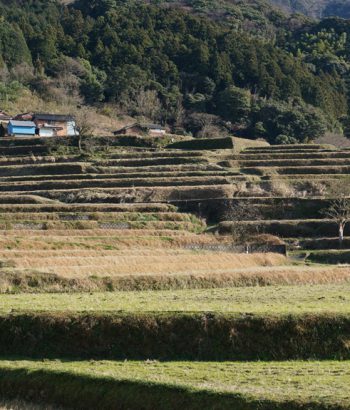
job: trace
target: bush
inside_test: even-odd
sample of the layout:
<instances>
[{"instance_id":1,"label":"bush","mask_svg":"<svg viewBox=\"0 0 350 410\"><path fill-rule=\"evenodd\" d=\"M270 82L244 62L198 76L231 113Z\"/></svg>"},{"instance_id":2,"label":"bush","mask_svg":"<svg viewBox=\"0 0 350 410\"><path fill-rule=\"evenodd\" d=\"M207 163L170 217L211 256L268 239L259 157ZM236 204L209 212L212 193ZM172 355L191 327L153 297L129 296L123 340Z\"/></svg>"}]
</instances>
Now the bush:
<instances>
[{"instance_id":1,"label":"bush","mask_svg":"<svg viewBox=\"0 0 350 410\"><path fill-rule=\"evenodd\" d=\"M260 99L253 109L251 115L251 131L254 137L265 136L272 144L294 144L299 142L306 143L324 135L327 129L327 122L322 112L314 107L306 104L299 100L295 100L287 102L267 101ZM265 134L261 134L265 129Z\"/></svg>"}]
</instances>

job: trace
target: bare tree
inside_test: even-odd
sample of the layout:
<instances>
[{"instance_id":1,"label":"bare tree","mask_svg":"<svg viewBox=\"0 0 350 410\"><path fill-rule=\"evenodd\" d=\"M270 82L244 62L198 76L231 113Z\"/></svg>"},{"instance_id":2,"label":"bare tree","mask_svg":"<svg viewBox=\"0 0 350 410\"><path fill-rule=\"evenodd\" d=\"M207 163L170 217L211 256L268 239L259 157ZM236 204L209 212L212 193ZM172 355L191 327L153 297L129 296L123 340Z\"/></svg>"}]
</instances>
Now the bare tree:
<instances>
[{"instance_id":1,"label":"bare tree","mask_svg":"<svg viewBox=\"0 0 350 410\"><path fill-rule=\"evenodd\" d=\"M10 74L8 69L6 65L5 65L1 67L0 68L0 81L6 83L8 82L10 78Z\"/></svg>"},{"instance_id":2,"label":"bare tree","mask_svg":"<svg viewBox=\"0 0 350 410\"><path fill-rule=\"evenodd\" d=\"M197 136L200 138L216 138L225 137L227 136L227 132L221 127L212 124L210 125L204 125L202 129L198 132Z\"/></svg>"},{"instance_id":3,"label":"bare tree","mask_svg":"<svg viewBox=\"0 0 350 410\"><path fill-rule=\"evenodd\" d=\"M260 233L260 228L258 223L253 223L262 219L262 215L259 208L248 203L241 201L237 200L228 204L224 213L224 220L232 222L231 229L232 234L234 241L245 245L248 254L249 251L249 242L251 242L252 238Z\"/></svg>"},{"instance_id":4,"label":"bare tree","mask_svg":"<svg viewBox=\"0 0 350 410\"><path fill-rule=\"evenodd\" d=\"M346 197L339 197L331 202L328 208L322 211L323 215L328 218L335 222L338 226L339 242L341 248L344 238L344 231L347 224L350 220L350 198Z\"/></svg>"},{"instance_id":5,"label":"bare tree","mask_svg":"<svg viewBox=\"0 0 350 410\"><path fill-rule=\"evenodd\" d=\"M21 62L23 63L19 64L12 68L10 74L12 79L18 81L23 84L27 84L34 79L34 68L26 62Z\"/></svg>"},{"instance_id":6,"label":"bare tree","mask_svg":"<svg viewBox=\"0 0 350 410\"><path fill-rule=\"evenodd\" d=\"M120 107L121 111L128 114L132 116L139 116L144 117L148 120L154 121L158 121L160 118L162 109L162 105L157 92L154 90L141 89L132 93L128 92L122 94L119 100Z\"/></svg>"},{"instance_id":7,"label":"bare tree","mask_svg":"<svg viewBox=\"0 0 350 410\"><path fill-rule=\"evenodd\" d=\"M135 97L135 111L137 115L141 115L154 121L159 120L161 109L161 103L155 90L141 90Z\"/></svg>"},{"instance_id":8,"label":"bare tree","mask_svg":"<svg viewBox=\"0 0 350 410\"><path fill-rule=\"evenodd\" d=\"M344 231L347 224L350 220L350 179L348 176L333 182L329 187L326 193L329 200L329 206L321 211L321 213L324 217L329 219L333 221L337 224L338 228L339 245L341 248L343 243L344 237Z\"/></svg>"},{"instance_id":9,"label":"bare tree","mask_svg":"<svg viewBox=\"0 0 350 410\"><path fill-rule=\"evenodd\" d=\"M76 112L75 115L77 127L78 135L78 144L79 152L83 153L83 146L89 138L93 136L93 128L94 126L93 119L91 119L91 114L86 108L82 108Z\"/></svg>"}]
</instances>

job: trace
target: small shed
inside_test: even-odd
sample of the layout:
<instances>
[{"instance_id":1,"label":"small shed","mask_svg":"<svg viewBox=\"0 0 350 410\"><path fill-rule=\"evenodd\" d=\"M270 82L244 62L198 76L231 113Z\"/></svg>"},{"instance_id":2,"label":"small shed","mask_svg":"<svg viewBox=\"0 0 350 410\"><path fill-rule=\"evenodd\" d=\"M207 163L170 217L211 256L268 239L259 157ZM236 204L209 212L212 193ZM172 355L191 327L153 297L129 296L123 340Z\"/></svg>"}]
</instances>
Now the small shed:
<instances>
[{"instance_id":1,"label":"small shed","mask_svg":"<svg viewBox=\"0 0 350 410\"><path fill-rule=\"evenodd\" d=\"M166 134L166 128L158 124L145 124L135 123L130 125L129 125L122 128L118 130L113 133L115 135L140 135L157 136L161 136Z\"/></svg>"},{"instance_id":2,"label":"small shed","mask_svg":"<svg viewBox=\"0 0 350 410\"><path fill-rule=\"evenodd\" d=\"M30 121L24 121L12 120L8 122L7 132L9 136L20 137L30 137L35 136L36 132L36 126L34 122Z\"/></svg>"}]
</instances>

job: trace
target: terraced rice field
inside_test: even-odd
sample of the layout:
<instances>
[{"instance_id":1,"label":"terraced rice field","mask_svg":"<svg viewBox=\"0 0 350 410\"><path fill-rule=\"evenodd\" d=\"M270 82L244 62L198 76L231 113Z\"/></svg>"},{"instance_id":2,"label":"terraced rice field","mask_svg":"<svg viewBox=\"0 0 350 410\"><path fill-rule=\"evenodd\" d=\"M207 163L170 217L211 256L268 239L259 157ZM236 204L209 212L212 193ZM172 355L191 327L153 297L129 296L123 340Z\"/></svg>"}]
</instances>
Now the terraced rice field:
<instances>
[{"instance_id":1,"label":"terraced rice field","mask_svg":"<svg viewBox=\"0 0 350 410\"><path fill-rule=\"evenodd\" d=\"M249 148L240 153L232 150L186 150L122 147L97 145L94 154L80 153L73 147L54 148L40 140L0 140L0 395L2 408L39 409L75 408L80 409L270 409L350 409L349 383L350 379L350 299L349 238L345 239L342 250L338 249L336 225L322 217L322 209L330 203L325 194L334 182L350 177L350 151L319 145L304 145ZM245 206L248 214L239 222L244 226L259 225L261 232L280 236L289 247L289 257L275 253L235 253L232 247L232 222L225 219L229 205ZM259 209L260 220L249 220L249 208Z\"/></svg>"}]
</instances>

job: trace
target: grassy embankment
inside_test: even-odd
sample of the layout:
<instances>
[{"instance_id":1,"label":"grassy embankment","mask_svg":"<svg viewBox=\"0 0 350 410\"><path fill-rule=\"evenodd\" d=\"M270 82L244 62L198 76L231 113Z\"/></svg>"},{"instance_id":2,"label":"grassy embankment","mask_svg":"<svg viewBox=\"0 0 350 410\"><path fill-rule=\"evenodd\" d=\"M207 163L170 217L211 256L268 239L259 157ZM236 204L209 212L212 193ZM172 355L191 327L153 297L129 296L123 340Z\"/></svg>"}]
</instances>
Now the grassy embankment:
<instances>
[{"instance_id":1,"label":"grassy embankment","mask_svg":"<svg viewBox=\"0 0 350 410\"><path fill-rule=\"evenodd\" d=\"M34 357L79 357L144 359L231 360L264 360L319 359L350 359L349 341L350 337L349 302L350 294L349 284L296 286L281 286L196 290L67 294L47 295L0 295L0 346L3 355L30 355Z\"/></svg>"}]
</instances>

